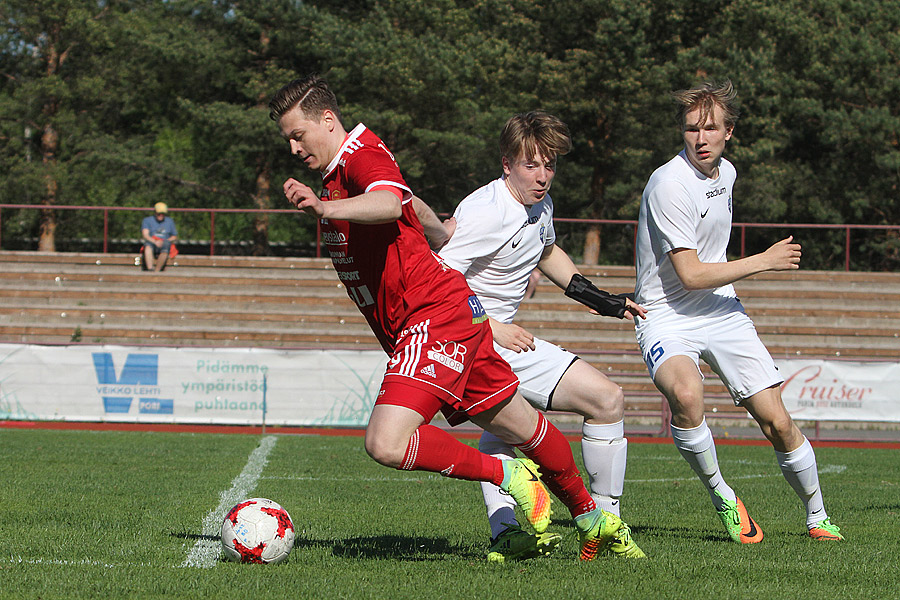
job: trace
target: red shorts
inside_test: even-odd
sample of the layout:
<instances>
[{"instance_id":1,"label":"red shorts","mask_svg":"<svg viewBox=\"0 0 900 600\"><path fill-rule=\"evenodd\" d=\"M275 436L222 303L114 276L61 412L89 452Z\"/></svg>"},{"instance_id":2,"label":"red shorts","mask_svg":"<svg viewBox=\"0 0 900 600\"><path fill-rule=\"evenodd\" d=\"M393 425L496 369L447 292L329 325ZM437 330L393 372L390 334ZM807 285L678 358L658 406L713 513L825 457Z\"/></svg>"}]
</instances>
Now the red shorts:
<instances>
[{"instance_id":1,"label":"red shorts","mask_svg":"<svg viewBox=\"0 0 900 600\"><path fill-rule=\"evenodd\" d=\"M404 330L390 359L376 404L386 404L402 406L415 410L429 422L439 410L443 411L449 423L455 425L465 421L471 416L491 408L512 396L519 384L509 365L494 351L492 334L489 324L482 318L483 312L473 295L469 305L462 304L457 310L448 310L438 316L422 320L410 319L413 324ZM471 304L473 300L478 305L475 309Z\"/></svg>"}]
</instances>

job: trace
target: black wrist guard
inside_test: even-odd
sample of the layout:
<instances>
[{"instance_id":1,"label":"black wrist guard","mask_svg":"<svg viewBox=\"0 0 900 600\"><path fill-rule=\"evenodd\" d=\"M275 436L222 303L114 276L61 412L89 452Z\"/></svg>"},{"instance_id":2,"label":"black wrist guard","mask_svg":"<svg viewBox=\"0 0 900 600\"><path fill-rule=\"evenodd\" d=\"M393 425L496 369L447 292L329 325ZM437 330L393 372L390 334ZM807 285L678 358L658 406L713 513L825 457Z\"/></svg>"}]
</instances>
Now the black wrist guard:
<instances>
[{"instance_id":1,"label":"black wrist guard","mask_svg":"<svg viewBox=\"0 0 900 600\"><path fill-rule=\"evenodd\" d=\"M627 294L614 295L599 289L588 279L581 275L576 273L571 279L565 291L565 295L577 301L594 310L601 315L623 318L627 309L626 299L631 299L631 295Z\"/></svg>"}]
</instances>

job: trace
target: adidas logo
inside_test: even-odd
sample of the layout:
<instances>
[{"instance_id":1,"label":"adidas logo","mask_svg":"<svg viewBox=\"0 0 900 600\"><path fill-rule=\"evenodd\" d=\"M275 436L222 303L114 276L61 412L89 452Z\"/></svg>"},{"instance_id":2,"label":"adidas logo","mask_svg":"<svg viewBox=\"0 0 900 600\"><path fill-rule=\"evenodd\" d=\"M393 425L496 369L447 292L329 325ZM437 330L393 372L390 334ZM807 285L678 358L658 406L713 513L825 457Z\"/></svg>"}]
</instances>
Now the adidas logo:
<instances>
[{"instance_id":1,"label":"adidas logo","mask_svg":"<svg viewBox=\"0 0 900 600\"><path fill-rule=\"evenodd\" d=\"M433 364L429 364L422 368L420 372L425 375L427 375L433 378L437 377L436 376L435 369Z\"/></svg>"}]
</instances>

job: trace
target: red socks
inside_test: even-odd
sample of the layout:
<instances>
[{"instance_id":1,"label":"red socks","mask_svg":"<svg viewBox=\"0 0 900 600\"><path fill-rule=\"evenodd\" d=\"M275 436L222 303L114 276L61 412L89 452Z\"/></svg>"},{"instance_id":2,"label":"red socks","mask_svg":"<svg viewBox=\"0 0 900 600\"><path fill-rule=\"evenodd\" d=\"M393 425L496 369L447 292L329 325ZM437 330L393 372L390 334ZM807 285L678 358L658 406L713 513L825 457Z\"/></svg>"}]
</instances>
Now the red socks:
<instances>
[{"instance_id":1,"label":"red socks","mask_svg":"<svg viewBox=\"0 0 900 600\"><path fill-rule=\"evenodd\" d=\"M476 481L488 481L499 486L503 479L503 470L501 461L459 441L447 432L432 425L421 425L410 438L401 470L424 470L438 473L452 478ZM539 413L538 425L531 439L517 447L540 466L543 480L548 488L569 510L573 517L589 512L597 507L587 490L576 466L569 443L557 428Z\"/></svg>"},{"instance_id":2,"label":"red socks","mask_svg":"<svg viewBox=\"0 0 900 600\"><path fill-rule=\"evenodd\" d=\"M401 469L406 470L424 470L439 473L444 476L460 479L476 481L489 481L498 485L503 481L503 470L501 461L459 441L444 430L431 425L422 425L415 431L410 440Z\"/></svg>"},{"instance_id":3,"label":"red socks","mask_svg":"<svg viewBox=\"0 0 900 600\"><path fill-rule=\"evenodd\" d=\"M533 459L541 468L542 479L548 488L570 511L573 517L592 511L596 508L595 502L587 490L575 464L570 445L561 432L540 413L538 413L539 419L535 433L530 440L517 446L527 457Z\"/></svg>"}]
</instances>

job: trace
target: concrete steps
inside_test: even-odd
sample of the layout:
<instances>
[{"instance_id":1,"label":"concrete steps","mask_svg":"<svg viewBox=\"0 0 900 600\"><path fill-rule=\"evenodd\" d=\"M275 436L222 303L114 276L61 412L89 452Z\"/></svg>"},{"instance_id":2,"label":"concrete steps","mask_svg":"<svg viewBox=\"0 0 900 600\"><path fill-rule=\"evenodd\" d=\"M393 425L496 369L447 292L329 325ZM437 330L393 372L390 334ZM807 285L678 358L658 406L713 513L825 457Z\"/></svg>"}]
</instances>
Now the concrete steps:
<instances>
[{"instance_id":1,"label":"concrete steps","mask_svg":"<svg viewBox=\"0 0 900 600\"><path fill-rule=\"evenodd\" d=\"M377 349L381 348L340 284L328 259L182 256L162 273L141 272L130 254L0 252L0 343L70 343L192 346ZM795 272L763 274L738 282L735 286L761 337L775 357L839 357L863 360L900 360L900 273ZM635 341L632 323L594 316L546 280L539 285L535 296L522 305L517 322L537 335L574 351L625 388L628 415L659 414L661 397L649 379ZM633 290L634 271L631 267L605 266L581 268L603 289L616 293ZM710 404L717 412L738 414L719 379L704 365L706 392Z\"/></svg>"}]
</instances>

